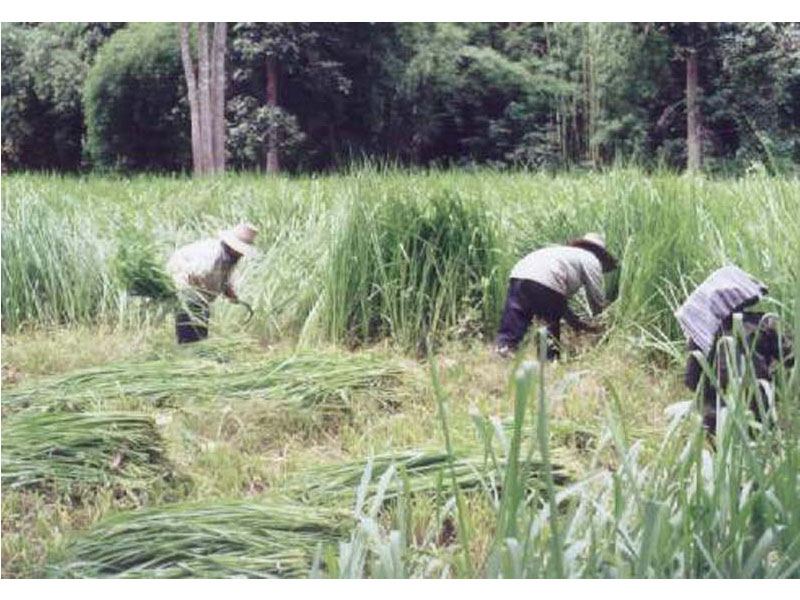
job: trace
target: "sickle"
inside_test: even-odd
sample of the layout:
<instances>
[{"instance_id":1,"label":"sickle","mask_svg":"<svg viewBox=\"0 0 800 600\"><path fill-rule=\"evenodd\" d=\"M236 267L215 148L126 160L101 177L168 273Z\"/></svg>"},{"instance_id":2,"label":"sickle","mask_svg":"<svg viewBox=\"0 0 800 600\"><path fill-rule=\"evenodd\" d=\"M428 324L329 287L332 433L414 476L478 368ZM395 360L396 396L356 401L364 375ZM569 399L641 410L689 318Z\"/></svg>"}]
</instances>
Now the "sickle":
<instances>
[{"instance_id":1,"label":"sickle","mask_svg":"<svg viewBox=\"0 0 800 600\"><path fill-rule=\"evenodd\" d=\"M240 305L244 307L248 310L248 315L243 324L246 325L253 318L254 312L250 304L244 301L237 299L235 303Z\"/></svg>"}]
</instances>

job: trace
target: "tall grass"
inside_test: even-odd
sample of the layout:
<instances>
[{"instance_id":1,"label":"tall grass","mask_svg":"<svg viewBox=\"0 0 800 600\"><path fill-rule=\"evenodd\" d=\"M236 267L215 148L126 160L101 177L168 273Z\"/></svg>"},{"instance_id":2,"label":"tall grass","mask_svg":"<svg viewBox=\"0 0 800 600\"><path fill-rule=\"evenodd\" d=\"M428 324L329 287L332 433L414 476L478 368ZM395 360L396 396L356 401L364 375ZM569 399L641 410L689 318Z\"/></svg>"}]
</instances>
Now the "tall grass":
<instances>
[{"instance_id":1,"label":"tall grass","mask_svg":"<svg viewBox=\"0 0 800 600\"><path fill-rule=\"evenodd\" d=\"M771 308L791 320L800 269L800 183L795 179L752 174L740 179L717 180L620 169L601 174L465 173L384 171L367 168L345 176L291 179L233 175L199 181L180 178L88 179L18 175L3 178L2 317L4 329L101 320L135 324L141 310L114 269L114 260L130 228L147 233L163 261L177 247L246 219L262 228L257 241L263 255L242 265L239 292L258 309L251 327L267 338L293 338L307 344L325 340L367 341L382 336L411 349L427 336L491 334L502 310L507 275L515 260L545 243L560 243L593 229L605 232L610 250L622 259L620 271L607 276L615 325L670 342L681 339L672 312L689 290L715 268L732 261L766 282L776 303ZM236 328L239 318L236 309L219 303L211 322Z\"/></svg>"},{"instance_id":2,"label":"tall grass","mask_svg":"<svg viewBox=\"0 0 800 600\"><path fill-rule=\"evenodd\" d=\"M497 242L493 224L481 203L461 197L456 190L440 192L433 186L425 195L416 196L409 193L385 198L359 197L349 205L344 225L334 234L332 255L324 287L327 303L327 328L330 338L336 341L355 339L364 342L387 336L407 347L418 347L428 336L438 339L465 318L472 318L478 331L491 322L498 308L495 304L497 277Z\"/></svg>"}]
</instances>

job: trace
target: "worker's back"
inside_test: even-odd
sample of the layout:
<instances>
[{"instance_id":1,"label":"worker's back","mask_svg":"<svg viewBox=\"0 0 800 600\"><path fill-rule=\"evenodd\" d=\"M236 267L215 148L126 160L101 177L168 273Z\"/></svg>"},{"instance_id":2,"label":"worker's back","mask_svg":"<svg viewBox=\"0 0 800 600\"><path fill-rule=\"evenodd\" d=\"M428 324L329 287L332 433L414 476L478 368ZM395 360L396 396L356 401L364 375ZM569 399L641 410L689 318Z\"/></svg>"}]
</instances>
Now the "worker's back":
<instances>
[{"instance_id":1,"label":"worker's back","mask_svg":"<svg viewBox=\"0 0 800 600\"><path fill-rule=\"evenodd\" d=\"M532 252L516 263L510 274L511 278L535 281L567 297L573 296L583 284L587 285L587 293L601 304L604 299L602 268L600 260L590 251L572 246L550 246Z\"/></svg>"}]
</instances>

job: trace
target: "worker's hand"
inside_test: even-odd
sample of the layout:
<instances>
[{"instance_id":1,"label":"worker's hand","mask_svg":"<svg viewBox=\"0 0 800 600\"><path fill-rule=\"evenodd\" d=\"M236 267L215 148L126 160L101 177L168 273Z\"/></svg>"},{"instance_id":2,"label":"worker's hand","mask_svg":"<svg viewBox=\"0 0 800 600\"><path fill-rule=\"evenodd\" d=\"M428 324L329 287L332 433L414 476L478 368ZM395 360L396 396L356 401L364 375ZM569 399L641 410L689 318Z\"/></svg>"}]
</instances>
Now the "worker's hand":
<instances>
[{"instance_id":1,"label":"worker's hand","mask_svg":"<svg viewBox=\"0 0 800 600\"><path fill-rule=\"evenodd\" d=\"M234 302L238 302L238 298L232 286L228 285L223 291L224 296L226 297L230 300Z\"/></svg>"}]
</instances>

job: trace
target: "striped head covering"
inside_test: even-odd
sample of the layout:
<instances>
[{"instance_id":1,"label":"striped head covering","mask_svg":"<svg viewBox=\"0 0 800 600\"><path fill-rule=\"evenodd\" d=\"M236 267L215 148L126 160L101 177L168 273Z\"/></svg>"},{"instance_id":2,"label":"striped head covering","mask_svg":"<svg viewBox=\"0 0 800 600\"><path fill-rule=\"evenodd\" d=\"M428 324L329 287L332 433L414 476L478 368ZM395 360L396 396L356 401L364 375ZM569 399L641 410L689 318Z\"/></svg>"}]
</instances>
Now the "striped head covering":
<instances>
[{"instance_id":1,"label":"striped head covering","mask_svg":"<svg viewBox=\"0 0 800 600\"><path fill-rule=\"evenodd\" d=\"M736 266L727 266L714 271L687 299L675 313L685 337L695 343L707 354L712 348L716 334L724 320L734 312L742 309L743 305L757 302L767 291L767 286Z\"/></svg>"}]
</instances>

